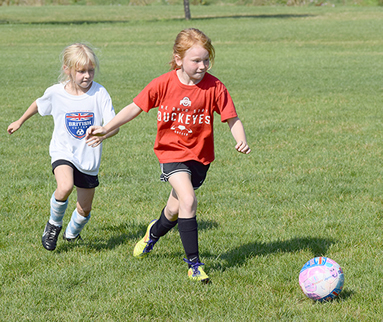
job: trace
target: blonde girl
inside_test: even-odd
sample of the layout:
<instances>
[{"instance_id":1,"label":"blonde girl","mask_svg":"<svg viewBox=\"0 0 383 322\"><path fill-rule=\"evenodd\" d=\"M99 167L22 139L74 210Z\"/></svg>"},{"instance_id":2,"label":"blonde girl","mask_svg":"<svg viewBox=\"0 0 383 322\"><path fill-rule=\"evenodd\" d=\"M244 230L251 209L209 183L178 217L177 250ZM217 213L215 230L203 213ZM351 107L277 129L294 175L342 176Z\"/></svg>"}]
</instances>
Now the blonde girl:
<instances>
[{"instance_id":1,"label":"blonde girl","mask_svg":"<svg viewBox=\"0 0 383 322\"><path fill-rule=\"evenodd\" d=\"M104 136L91 137L88 141L85 137L86 131L91 125L101 125L110 121L115 115L111 99L105 88L99 84L93 81L99 63L93 50L88 45L81 43L75 43L65 48L61 55L62 68L60 78L60 82L46 89L44 95L33 102L22 116L16 121L10 124L7 130L10 135L16 132L24 122L37 113L43 116L48 115L54 116L54 129L49 148L53 172L57 183L57 187L50 200L50 218L46 224L42 238L42 246L48 250L52 251L56 248L57 240L63 225L63 219L68 203L68 199L75 185L77 190L77 204L70 221L63 235L63 239L70 242L81 239L80 233L84 226L89 221L95 189L99 185L98 176L103 140L114 135L118 132L118 128L114 129ZM94 148L88 147L90 143Z\"/></svg>"},{"instance_id":2,"label":"blonde girl","mask_svg":"<svg viewBox=\"0 0 383 322\"><path fill-rule=\"evenodd\" d=\"M169 182L172 188L167 202L158 219L153 220L147 228L145 236L136 244L133 253L134 257L141 258L149 254L158 240L177 224L186 256L185 261L188 265L188 275L191 280L207 283L210 277L203 270L199 255L198 238L198 227L196 219L197 207L197 200L195 192L203 183L210 165L214 158L213 122L214 112L219 114L222 122L227 122L236 142L235 149L239 152L246 154L250 153L250 149L247 143L244 128L237 114L232 100L224 84L208 72L210 66L214 59L215 52L210 39L198 29L190 28L182 31L177 35L173 49L173 55L171 63L171 71L151 81L138 96L134 98L133 102L118 113L116 117L104 127L93 126L88 129L87 135L89 139L99 135L103 136L136 117L143 111L147 112L153 108L158 108L157 115L157 135L154 146L155 153L159 160L161 168L161 180Z\"/></svg>"}]
</instances>

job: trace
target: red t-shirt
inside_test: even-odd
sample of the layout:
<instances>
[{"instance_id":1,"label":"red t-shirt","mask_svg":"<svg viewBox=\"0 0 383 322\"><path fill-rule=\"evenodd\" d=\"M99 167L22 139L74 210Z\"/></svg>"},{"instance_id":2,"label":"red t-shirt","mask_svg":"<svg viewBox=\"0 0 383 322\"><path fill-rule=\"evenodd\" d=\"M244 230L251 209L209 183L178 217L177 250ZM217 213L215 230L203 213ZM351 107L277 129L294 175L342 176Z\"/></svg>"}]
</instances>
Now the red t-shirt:
<instances>
[{"instance_id":1,"label":"red t-shirt","mask_svg":"<svg viewBox=\"0 0 383 322\"><path fill-rule=\"evenodd\" d=\"M206 73L203 79L196 85L185 85L180 82L175 69L151 81L133 100L136 105L146 112L153 108L158 107L157 118L157 134L154 147L155 153L161 163L179 162L195 160L205 164L211 163L214 159L213 116L213 112L220 114L222 122L237 116L234 104L224 84L211 74Z\"/></svg>"}]
</instances>

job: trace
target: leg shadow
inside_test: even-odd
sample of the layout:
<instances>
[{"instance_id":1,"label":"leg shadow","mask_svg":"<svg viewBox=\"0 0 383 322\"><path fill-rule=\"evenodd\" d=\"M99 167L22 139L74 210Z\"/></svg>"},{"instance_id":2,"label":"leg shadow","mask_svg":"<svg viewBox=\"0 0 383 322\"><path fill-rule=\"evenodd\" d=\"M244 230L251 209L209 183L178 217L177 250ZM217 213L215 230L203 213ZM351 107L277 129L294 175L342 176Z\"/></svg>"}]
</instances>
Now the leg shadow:
<instances>
[{"instance_id":1,"label":"leg shadow","mask_svg":"<svg viewBox=\"0 0 383 322\"><path fill-rule=\"evenodd\" d=\"M232 267L243 265L249 258L276 253L293 252L298 252L301 250L305 250L309 249L313 257L324 256L331 245L335 243L335 241L330 239L306 237L307 238L295 238L284 241L276 241L267 243L253 242L242 245L235 248L221 255L222 263L221 267L215 267L222 270Z\"/></svg>"}]
</instances>

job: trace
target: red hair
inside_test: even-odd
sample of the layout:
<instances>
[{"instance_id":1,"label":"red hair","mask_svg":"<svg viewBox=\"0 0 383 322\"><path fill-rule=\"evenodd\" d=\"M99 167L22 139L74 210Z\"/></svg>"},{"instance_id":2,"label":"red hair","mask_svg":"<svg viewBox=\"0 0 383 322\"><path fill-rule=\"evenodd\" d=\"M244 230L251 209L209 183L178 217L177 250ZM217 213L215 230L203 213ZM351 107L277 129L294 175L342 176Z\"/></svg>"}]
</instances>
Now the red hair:
<instances>
[{"instance_id":1,"label":"red hair","mask_svg":"<svg viewBox=\"0 0 383 322\"><path fill-rule=\"evenodd\" d=\"M175 57L176 55L183 59L187 50L188 50L193 46L197 44L201 46L208 51L209 55L209 59L211 63L210 67L213 65L215 56L215 50L211 42L210 38L206 36L203 32L197 29L193 28L183 29L177 36L173 48L173 55L172 59L170 63L170 69L173 70L178 68L178 67L175 61Z\"/></svg>"}]
</instances>

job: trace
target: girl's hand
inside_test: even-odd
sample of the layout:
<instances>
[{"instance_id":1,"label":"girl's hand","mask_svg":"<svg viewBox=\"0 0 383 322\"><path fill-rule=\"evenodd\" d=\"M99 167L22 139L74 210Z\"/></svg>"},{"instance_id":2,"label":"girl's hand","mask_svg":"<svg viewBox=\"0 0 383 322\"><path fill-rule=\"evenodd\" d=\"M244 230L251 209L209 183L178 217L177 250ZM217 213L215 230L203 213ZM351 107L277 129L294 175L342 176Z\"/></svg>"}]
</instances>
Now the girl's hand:
<instances>
[{"instance_id":1,"label":"girl's hand","mask_svg":"<svg viewBox=\"0 0 383 322\"><path fill-rule=\"evenodd\" d=\"M23 123L35 114L38 113L38 107L36 101L34 101L28 108L25 112L18 120L14 122L9 125L7 131L9 134L13 134L15 132L21 127Z\"/></svg>"},{"instance_id":2,"label":"girl's hand","mask_svg":"<svg viewBox=\"0 0 383 322\"><path fill-rule=\"evenodd\" d=\"M99 126L92 126L87 129L85 139L88 140L92 137L97 136L103 136L107 133L106 132L104 128L105 127Z\"/></svg>"},{"instance_id":3,"label":"girl's hand","mask_svg":"<svg viewBox=\"0 0 383 322\"><path fill-rule=\"evenodd\" d=\"M88 145L89 146L94 148L100 145L105 138L104 136L99 136L96 135L92 136L88 137L90 138L86 138L86 142Z\"/></svg>"},{"instance_id":4,"label":"girl's hand","mask_svg":"<svg viewBox=\"0 0 383 322\"><path fill-rule=\"evenodd\" d=\"M16 121L12 123L8 126L7 131L10 135L17 131L21 126L21 123L18 121Z\"/></svg>"},{"instance_id":5,"label":"girl's hand","mask_svg":"<svg viewBox=\"0 0 383 322\"><path fill-rule=\"evenodd\" d=\"M240 141L239 141L235 147L235 149L239 152L246 154L248 154L252 151L251 150L247 144L246 142Z\"/></svg>"},{"instance_id":6,"label":"girl's hand","mask_svg":"<svg viewBox=\"0 0 383 322\"><path fill-rule=\"evenodd\" d=\"M246 141L246 137L242 122L240 120L238 117L234 117L227 120L227 122L234 138L237 143L235 147L236 150L241 153L248 154L252 151L251 150L248 145Z\"/></svg>"},{"instance_id":7,"label":"girl's hand","mask_svg":"<svg viewBox=\"0 0 383 322\"><path fill-rule=\"evenodd\" d=\"M87 141L85 141L88 145L89 146L94 147L92 148L99 146L106 137L106 133L107 133L104 127L100 126L92 126L87 129L85 139Z\"/></svg>"},{"instance_id":8,"label":"girl's hand","mask_svg":"<svg viewBox=\"0 0 383 322\"><path fill-rule=\"evenodd\" d=\"M115 135L119 132L119 128L113 130L108 132L106 128L102 126L92 126L87 129L85 139L87 144L92 147L96 147L101 144L104 140L111 137Z\"/></svg>"}]
</instances>

